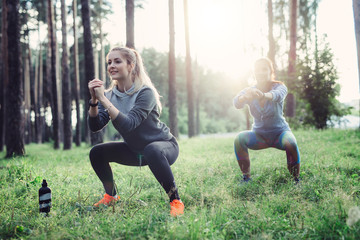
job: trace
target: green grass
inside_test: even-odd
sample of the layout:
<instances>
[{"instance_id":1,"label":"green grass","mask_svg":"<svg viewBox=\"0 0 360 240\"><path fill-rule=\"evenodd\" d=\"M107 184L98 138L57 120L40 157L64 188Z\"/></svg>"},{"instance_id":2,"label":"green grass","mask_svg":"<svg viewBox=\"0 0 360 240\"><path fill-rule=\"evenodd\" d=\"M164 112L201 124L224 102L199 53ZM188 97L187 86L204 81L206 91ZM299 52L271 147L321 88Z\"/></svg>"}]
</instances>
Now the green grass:
<instances>
[{"instance_id":1,"label":"green grass","mask_svg":"<svg viewBox=\"0 0 360 240\"><path fill-rule=\"evenodd\" d=\"M90 147L86 146L76 147L69 151L53 150L50 144L26 146L27 157L0 160L0 238L45 239L343 239L355 239L360 237L360 220L350 228L346 223L349 209L360 205L360 131L326 130L328 131L295 131L301 154L301 184L295 187L286 168L286 159L285 152L274 149L268 149L260 151L250 151L253 180L249 185L239 185L241 175L233 151L233 137L216 137L185 139L180 141L180 156L172 167L182 200L185 204L185 215L177 218L172 218L169 214L169 203L166 195L147 167L138 168L112 164L121 201L113 207L90 211L90 206L101 198L104 193L100 182L93 171L88 158ZM42 217L38 212L38 192L43 178L46 178L52 193L52 206L50 217Z\"/></svg>"}]
</instances>

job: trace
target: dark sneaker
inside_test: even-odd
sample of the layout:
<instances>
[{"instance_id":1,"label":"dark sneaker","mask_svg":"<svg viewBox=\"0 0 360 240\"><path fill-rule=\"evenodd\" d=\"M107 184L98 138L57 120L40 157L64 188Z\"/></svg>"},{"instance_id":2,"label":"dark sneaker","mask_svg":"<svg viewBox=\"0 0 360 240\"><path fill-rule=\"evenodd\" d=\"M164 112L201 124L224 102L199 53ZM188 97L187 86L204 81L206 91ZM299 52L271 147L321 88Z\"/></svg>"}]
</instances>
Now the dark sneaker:
<instances>
[{"instance_id":1,"label":"dark sneaker","mask_svg":"<svg viewBox=\"0 0 360 240\"><path fill-rule=\"evenodd\" d=\"M240 182L241 183L248 183L252 181L252 178L245 175L243 175L243 177Z\"/></svg>"},{"instance_id":2,"label":"dark sneaker","mask_svg":"<svg viewBox=\"0 0 360 240\"><path fill-rule=\"evenodd\" d=\"M300 185L300 179L299 178L295 178L294 181L295 186L296 185Z\"/></svg>"}]
</instances>

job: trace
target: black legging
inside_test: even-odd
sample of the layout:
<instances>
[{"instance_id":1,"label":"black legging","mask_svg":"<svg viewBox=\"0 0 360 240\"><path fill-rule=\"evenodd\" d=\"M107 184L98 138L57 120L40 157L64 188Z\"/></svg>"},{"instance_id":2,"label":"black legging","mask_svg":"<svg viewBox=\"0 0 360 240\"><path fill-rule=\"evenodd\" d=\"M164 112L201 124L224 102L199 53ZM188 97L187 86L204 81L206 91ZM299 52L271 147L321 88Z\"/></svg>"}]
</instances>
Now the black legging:
<instances>
[{"instance_id":1,"label":"black legging","mask_svg":"<svg viewBox=\"0 0 360 240\"><path fill-rule=\"evenodd\" d=\"M170 166L174 163L178 156L179 152L179 148L176 139L174 138L169 141L159 141L151 143L145 147L142 156L130 150L129 146L124 142L111 142L97 145L92 148L89 155L92 166L95 172L103 184L105 189L106 193L113 196L116 192L114 185L112 169L109 164L111 162L116 162L120 164L131 166L143 166L148 165L155 177L165 190L170 198L174 198L174 191L177 195L177 191L174 179Z\"/></svg>"}]
</instances>

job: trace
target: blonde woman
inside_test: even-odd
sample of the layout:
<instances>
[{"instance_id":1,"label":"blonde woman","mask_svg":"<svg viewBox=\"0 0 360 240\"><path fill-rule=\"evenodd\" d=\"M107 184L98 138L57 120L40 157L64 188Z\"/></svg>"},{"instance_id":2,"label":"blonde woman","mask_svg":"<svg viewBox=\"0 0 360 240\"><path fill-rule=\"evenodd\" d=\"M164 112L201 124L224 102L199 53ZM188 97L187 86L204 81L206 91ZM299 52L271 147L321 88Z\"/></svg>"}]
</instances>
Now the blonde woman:
<instances>
[{"instance_id":1,"label":"blonde woman","mask_svg":"<svg viewBox=\"0 0 360 240\"><path fill-rule=\"evenodd\" d=\"M110 205L120 199L115 188L112 170L109 163L113 162L130 166L141 166L148 165L157 180L165 190L170 200L170 213L173 217L184 213L184 205L180 199L172 171L170 167L177 159L179 152L178 143L166 125L159 120L161 105L158 93L145 71L141 57L137 51L126 47L117 47L110 50L107 56L107 70L113 82L112 86L108 91L104 91L104 82L98 79L91 80L88 85L91 95L88 123L91 130L95 132L101 130L111 120L115 128L123 138L125 142L112 142L100 144L93 147L90 152L90 161L95 172L101 181L106 192L103 199L93 205L97 207L101 204Z\"/></svg>"},{"instance_id":2,"label":"blonde woman","mask_svg":"<svg viewBox=\"0 0 360 240\"><path fill-rule=\"evenodd\" d=\"M254 74L257 82L256 86L245 88L236 95L233 101L236 108L241 109L245 104L249 105L251 114L255 120L251 131L244 131L239 133L234 142L235 152L243 177L242 182L247 182L251 180L250 167L250 161L248 149L257 150L273 147L282 150L286 151L288 169L294 178L295 183L299 183L300 159L300 155L296 140L288 124L283 116L283 106L284 100L287 94L287 88L282 82L276 81L272 62L267 58L259 58L254 65Z\"/></svg>"}]
</instances>

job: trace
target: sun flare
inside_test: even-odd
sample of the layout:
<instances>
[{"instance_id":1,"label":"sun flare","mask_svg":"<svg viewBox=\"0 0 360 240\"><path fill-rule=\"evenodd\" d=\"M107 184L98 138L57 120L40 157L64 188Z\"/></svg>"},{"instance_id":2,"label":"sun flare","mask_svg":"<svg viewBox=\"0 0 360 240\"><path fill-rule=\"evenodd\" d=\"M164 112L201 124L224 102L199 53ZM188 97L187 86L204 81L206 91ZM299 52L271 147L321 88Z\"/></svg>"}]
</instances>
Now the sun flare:
<instances>
[{"instance_id":1,"label":"sun flare","mask_svg":"<svg viewBox=\"0 0 360 240\"><path fill-rule=\"evenodd\" d=\"M230 5L225 2L215 1L199 1L189 5L190 11L190 19L191 23L190 28L192 51L197 59L214 70L226 72L231 76L237 78L246 75L251 70L253 61L258 58L267 54L267 40L266 36L267 26L266 16L264 12L260 10L259 4L254 1L240 1L235 4Z\"/></svg>"}]
</instances>

